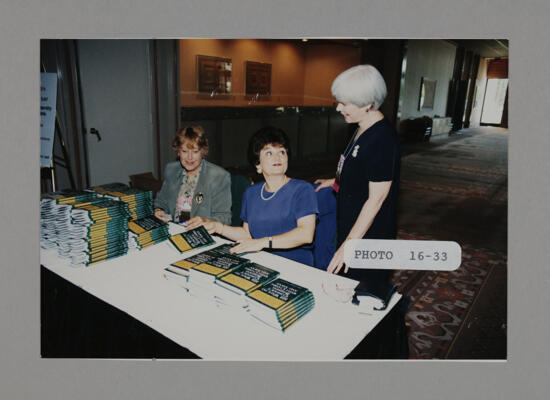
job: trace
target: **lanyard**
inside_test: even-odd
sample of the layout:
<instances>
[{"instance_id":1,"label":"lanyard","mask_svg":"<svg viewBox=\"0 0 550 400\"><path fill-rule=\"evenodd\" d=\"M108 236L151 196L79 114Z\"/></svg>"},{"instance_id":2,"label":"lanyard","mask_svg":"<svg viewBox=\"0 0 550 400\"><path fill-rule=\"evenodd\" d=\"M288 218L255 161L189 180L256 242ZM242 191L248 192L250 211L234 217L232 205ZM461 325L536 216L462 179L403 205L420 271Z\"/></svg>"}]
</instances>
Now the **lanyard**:
<instances>
[{"instance_id":1,"label":"lanyard","mask_svg":"<svg viewBox=\"0 0 550 400\"><path fill-rule=\"evenodd\" d=\"M340 155L340 157L337 168L336 175L336 181L334 182L339 182L344 163L346 159L349 155L354 147L354 146L357 141L355 137L359 129L359 127L358 127L351 138L350 139L346 148L343 154ZM338 191L337 189L334 190Z\"/></svg>"}]
</instances>

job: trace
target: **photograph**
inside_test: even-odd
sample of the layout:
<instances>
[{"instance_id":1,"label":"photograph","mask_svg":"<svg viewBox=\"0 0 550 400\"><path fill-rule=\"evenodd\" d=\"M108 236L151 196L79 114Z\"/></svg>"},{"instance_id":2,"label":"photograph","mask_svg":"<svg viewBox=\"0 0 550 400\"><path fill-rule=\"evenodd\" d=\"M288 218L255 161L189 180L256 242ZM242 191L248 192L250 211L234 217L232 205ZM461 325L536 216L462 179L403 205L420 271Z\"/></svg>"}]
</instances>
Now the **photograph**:
<instances>
[{"instance_id":1,"label":"photograph","mask_svg":"<svg viewBox=\"0 0 550 400\"><path fill-rule=\"evenodd\" d=\"M508 360L508 314L509 38L321 37L265 38L83 38L67 35L62 38L41 38L36 76L40 82L40 221L40 358L45 359L170 359L220 361L307 361L396 360L412 365L418 360ZM355 242L367 247L365 266L349 265L349 248ZM448 269L450 243L460 247L457 265Z\"/></svg>"}]
</instances>

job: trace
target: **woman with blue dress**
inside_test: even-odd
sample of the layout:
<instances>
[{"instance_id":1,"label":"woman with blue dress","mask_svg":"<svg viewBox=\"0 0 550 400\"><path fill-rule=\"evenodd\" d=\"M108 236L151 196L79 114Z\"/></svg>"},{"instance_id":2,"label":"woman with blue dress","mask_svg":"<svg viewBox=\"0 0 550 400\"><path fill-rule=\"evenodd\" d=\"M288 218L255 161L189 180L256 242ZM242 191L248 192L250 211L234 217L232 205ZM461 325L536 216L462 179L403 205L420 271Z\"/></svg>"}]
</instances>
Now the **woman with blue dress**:
<instances>
[{"instance_id":1,"label":"woman with blue dress","mask_svg":"<svg viewBox=\"0 0 550 400\"><path fill-rule=\"evenodd\" d=\"M264 250L307 265L313 265L313 257L312 246L318 209L316 196L312 185L304 181L290 178L286 175L290 153L290 143L288 137L282 130L272 127L264 127L254 134L249 143L248 154L249 161L264 178L265 182L259 182L249 187L244 194L241 215L244 224L239 227L228 226L218 221L197 217L190 220L186 226L192 229L203 224L210 233L217 233L238 243L230 250L234 253L255 252Z\"/></svg>"}]
</instances>

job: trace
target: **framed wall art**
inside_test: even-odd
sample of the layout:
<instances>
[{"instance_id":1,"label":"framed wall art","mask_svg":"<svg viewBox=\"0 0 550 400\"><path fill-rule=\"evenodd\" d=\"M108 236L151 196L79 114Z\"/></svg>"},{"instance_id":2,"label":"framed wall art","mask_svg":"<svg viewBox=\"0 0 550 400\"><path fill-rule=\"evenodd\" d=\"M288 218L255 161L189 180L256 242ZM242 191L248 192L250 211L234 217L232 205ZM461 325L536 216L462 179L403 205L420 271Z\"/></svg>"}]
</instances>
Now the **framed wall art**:
<instances>
[{"instance_id":1,"label":"framed wall art","mask_svg":"<svg viewBox=\"0 0 550 400\"><path fill-rule=\"evenodd\" d=\"M197 65L198 93L209 93L211 96L219 94L231 94L231 83L232 59L209 56L197 55Z\"/></svg>"},{"instance_id":2,"label":"framed wall art","mask_svg":"<svg viewBox=\"0 0 550 400\"><path fill-rule=\"evenodd\" d=\"M271 74L272 64L249 61L245 61L246 81L246 86L245 91L246 95L258 95L263 96L271 94Z\"/></svg>"}]
</instances>

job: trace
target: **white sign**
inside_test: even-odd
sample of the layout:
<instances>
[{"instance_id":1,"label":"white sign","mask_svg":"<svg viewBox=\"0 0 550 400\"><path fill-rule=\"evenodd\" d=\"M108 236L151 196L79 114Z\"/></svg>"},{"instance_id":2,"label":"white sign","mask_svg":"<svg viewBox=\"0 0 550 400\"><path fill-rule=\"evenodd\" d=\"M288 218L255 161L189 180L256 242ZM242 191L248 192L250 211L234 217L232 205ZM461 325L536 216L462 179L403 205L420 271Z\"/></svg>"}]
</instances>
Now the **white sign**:
<instances>
[{"instance_id":1,"label":"white sign","mask_svg":"<svg viewBox=\"0 0 550 400\"><path fill-rule=\"evenodd\" d=\"M57 80L57 73L41 73L40 82L40 163L41 167L49 167L51 163L53 149L55 128L56 106Z\"/></svg>"},{"instance_id":2,"label":"white sign","mask_svg":"<svg viewBox=\"0 0 550 400\"><path fill-rule=\"evenodd\" d=\"M449 271L457 269L461 263L461 247L454 241L403 240L364 239L352 239L345 242L344 261L348 267L362 269L399 269L422 270L440 270Z\"/></svg>"}]
</instances>

